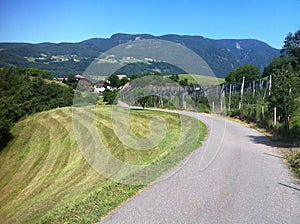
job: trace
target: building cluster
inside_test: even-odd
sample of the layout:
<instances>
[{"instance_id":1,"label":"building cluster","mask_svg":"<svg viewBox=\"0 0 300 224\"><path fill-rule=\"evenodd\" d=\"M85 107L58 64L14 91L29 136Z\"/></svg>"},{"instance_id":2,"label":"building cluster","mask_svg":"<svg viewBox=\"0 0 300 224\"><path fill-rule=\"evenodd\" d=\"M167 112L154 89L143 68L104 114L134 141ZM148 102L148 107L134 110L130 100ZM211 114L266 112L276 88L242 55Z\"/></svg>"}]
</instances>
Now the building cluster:
<instances>
[{"instance_id":1,"label":"building cluster","mask_svg":"<svg viewBox=\"0 0 300 224\"><path fill-rule=\"evenodd\" d=\"M84 88L85 89L89 89L96 93L101 93L105 91L106 89L111 90L114 88L110 85L110 81L108 80L101 80L94 82L79 74L75 76L79 86ZM56 78L56 80L62 83L64 82L68 82L68 78L64 78L58 77L60 78ZM118 75L116 76L120 79L127 78L127 76L125 75Z\"/></svg>"}]
</instances>

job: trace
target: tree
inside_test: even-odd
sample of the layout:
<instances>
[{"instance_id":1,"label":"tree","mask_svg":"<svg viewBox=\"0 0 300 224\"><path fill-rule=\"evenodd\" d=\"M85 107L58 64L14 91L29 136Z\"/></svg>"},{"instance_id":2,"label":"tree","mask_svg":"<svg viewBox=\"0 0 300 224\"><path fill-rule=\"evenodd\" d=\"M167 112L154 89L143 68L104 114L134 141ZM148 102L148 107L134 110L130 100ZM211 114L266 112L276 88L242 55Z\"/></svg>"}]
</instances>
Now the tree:
<instances>
[{"instance_id":1,"label":"tree","mask_svg":"<svg viewBox=\"0 0 300 224\"><path fill-rule=\"evenodd\" d=\"M184 80L180 80L179 83L180 86L184 87L188 85L188 79L185 78Z\"/></svg>"},{"instance_id":2,"label":"tree","mask_svg":"<svg viewBox=\"0 0 300 224\"><path fill-rule=\"evenodd\" d=\"M7 116L7 112L3 107L2 109L0 105L0 108L0 127L0 150L5 147L7 143L11 138L10 127L11 129L12 123L5 117Z\"/></svg>"},{"instance_id":3,"label":"tree","mask_svg":"<svg viewBox=\"0 0 300 224\"><path fill-rule=\"evenodd\" d=\"M281 56L279 58L275 58L271 61L270 65L265 68L264 71L264 76L271 75L275 72L281 70L282 68L283 67L292 66L292 70L299 73L300 69L300 29L295 32L295 34L290 33L286 36L283 47L280 52L281 52Z\"/></svg>"},{"instance_id":4,"label":"tree","mask_svg":"<svg viewBox=\"0 0 300 224\"><path fill-rule=\"evenodd\" d=\"M169 77L168 78L172 80L173 80L173 81L178 83L179 82L179 78L178 74L174 74Z\"/></svg>"},{"instance_id":5,"label":"tree","mask_svg":"<svg viewBox=\"0 0 300 224\"><path fill-rule=\"evenodd\" d=\"M266 68L265 66L263 73L263 77L266 77L271 75L276 71L280 70L284 64L285 65L292 64L294 60L289 57L275 57L270 63Z\"/></svg>"},{"instance_id":6,"label":"tree","mask_svg":"<svg viewBox=\"0 0 300 224\"><path fill-rule=\"evenodd\" d=\"M74 89L76 89L78 82L78 81L74 74L70 74L68 77L67 81L68 82L66 83Z\"/></svg>"},{"instance_id":7,"label":"tree","mask_svg":"<svg viewBox=\"0 0 300 224\"><path fill-rule=\"evenodd\" d=\"M281 53L281 57L286 58L291 62L289 62L292 66L294 70L300 70L300 29L298 29L294 34L290 33L286 36L283 47L280 52Z\"/></svg>"},{"instance_id":8,"label":"tree","mask_svg":"<svg viewBox=\"0 0 300 224\"><path fill-rule=\"evenodd\" d=\"M146 97L142 97L138 99L138 102L142 107L144 111L146 105L149 101L151 96L144 96Z\"/></svg>"},{"instance_id":9,"label":"tree","mask_svg":"<svg viewBox=\"0 0 300 224\"><path fill-rule=\"evenodd\" d=\"M225 79L226 82L233 83L237 83L242 82L243 78L244 77L245 77L245 81L249 81L259 79L261 78L261 74L258 67L255 66L251 64L247 64L242 66L231 72L228 73Z\"/></svg>"},{"instance_id":10,"label":"tree","mask_svg":"<svg viewBox=\"0 0 300 224\"><path fill-rule=\"evenodd\" d=\"M113 91L106 89L103 93L103 98L104 102L108 102L106 103L112 105L114 102L116 98L119 91L117 90L113 90Z\"/></svg>"},{"instance_id":11,"label":"tree","mask_svg":"<svg viewBox=\"0 0 300 224\"><path fill-rule=\"evenodd\" d=\"M121 81L116 74L112 74L112 75L108 77L108 81L110 81L110 85L113 87L120 87L121 85Z\"/></svg>"},{"instance_id":12,"label":"tree","mask_svg":"<svg viewBox=\"0 0 300 224\"><path fill-rule=\"evenodd\" d=\"M271 95L268 100L271 108L276 107L278 115L285 118L285 123L287 132L289 132L289 123L290 119L294 116L296 111L295 104L296 99L300 96L300 29L294 34L290 33L286 36L283 47L281 50L281 58L274 58L270 64L266 69L265 67L264 75L272 75L273 79L273 83L271 91Z\"/></svg>"},{"instance_id":13,"label":"tree","mask_svg":"<svg viewBox=\"0 0 300 224\"><path fill-rule=\"evenodd\" d=\"M140 77L139 75L133 74L130 78L131 81Z\"/></svg>"},{"instance_id":14,"label":"tree","mask_svg":"<svg viewBox=\"0 0 300 224\"><path fill-rule=\"evenodd\" d=\"M141 105L143 109L144 109L150 98L150 91L148 89L140 87L136 87L138 88L134 89L133 96L135 100L135 103L137 103Z\"/></svg>"},{"instance_id":15,"label":"tree","mask_svg":"<svg viewBox=\"0 0 300 224\"><path fill-rule=\"evenodd\" d=\"M47 110L58 107L68 106L72 105L74 91L70 87L61 85L53 81L45 81L43 77L48 77L48 75L42 71L38 70L14 68L0 69L0 143L0 148L4 146L6 142L10 139L10 128L21 118L36 112Z\"/></svg>"},{"instance_id":16,"label":"tree","mask_svg":"<svg viewBox=\"0 0 300 224\"><path fill-rule=\"evenodd\" d=\"M285 38L283 47L280 52L282 57L287 56L292 57L296 57L298 60L298 64L300 61L300 29L298 29L294 34L290 33Z\"/></svg>"},{"instance_id":17,"label":"tree","mask_svg":"<svg viewBox=\"0 0 300 224\"><path fill-rule=\"evenodd\" d=\"M121 86L123 86L130 81L129 80L127 77L123 77L120 81Z\"/></svg>"},{"instance_id":18,"label":"tree","mask_svg":"<svg viewBox=\"0 0 300 224\"><path fill-rule=\"evenodd\" d=\"M295 100L300 94L300 76L293 68L291 64L282 64L281 68L273 71L273 84L271 90L271 94L268 100L271 108L277 107L277 114L281 117L285 117L285 123L287 132L289 132L289 121L294 114L295 108Z\"/></svg>"},{"instance_id":19,"label":"tree","mask_svg":"<svg viewBox=\"0 0 300 224\"><path fill-rule=\"evenodd\" d=\"M42 70L35 68L19 68L20 73L23 74L24 74L28 76L35 77L39 77L43 79L53 79L53 76L47 71Z\"/></svg>"}]
</instances>

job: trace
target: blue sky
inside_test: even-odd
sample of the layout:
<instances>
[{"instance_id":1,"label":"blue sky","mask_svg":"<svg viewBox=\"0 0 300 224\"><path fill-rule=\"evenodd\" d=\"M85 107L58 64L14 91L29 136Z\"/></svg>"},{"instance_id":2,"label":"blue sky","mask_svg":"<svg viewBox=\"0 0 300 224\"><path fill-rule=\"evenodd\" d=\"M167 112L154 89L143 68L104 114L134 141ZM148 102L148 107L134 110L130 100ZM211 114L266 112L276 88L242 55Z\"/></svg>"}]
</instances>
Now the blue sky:
<instances>
[{"instance_id":1,"label":"blue sky","mask_svg":"<svg viewBox=\"0 0 300 224\"><path fill-rule=\"evenodd\" d=\"M115 33L148 33L156 35L171 34L199 35L213 39L236 38L252 38L264 41L276 48L281 48L284 38L288 32L294 32L300 28L300 0L244 0L180 0L153 0L149 1L139 0L87 0L81 1L69 0L0 0L0 42L30 42L34 43L43 42L76 42L95 37L109 37Z\"/></svg>"}]
</instances>

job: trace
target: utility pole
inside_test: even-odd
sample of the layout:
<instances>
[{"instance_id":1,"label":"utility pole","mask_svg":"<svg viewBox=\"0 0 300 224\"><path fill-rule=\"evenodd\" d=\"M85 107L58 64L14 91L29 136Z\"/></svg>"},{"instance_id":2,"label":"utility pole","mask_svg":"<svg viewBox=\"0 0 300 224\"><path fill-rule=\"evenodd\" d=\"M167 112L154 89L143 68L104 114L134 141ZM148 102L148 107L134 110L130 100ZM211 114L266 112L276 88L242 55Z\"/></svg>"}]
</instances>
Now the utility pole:
<instances>
[{"instance_id":1,"label":"utility pole","mask_svg":"<svg viewBox=\"0 0 300 224\"><path fill-rule=\"evenodd\" d=\"M229 112L231 109L231 100L232 88L232 84L230 84L229 91L229 104L228 108L229 106Z\"/></svg>"},{"instance_id":2,"label":"utility pole","mask_svg":"<svg viewBox=\"0 0 300 224\"><path fill-rule=\"evenodd\" d=\"M277 111L277 109L278 108L274 107L274 128L276 126L277 122L277 113L276 115Z\"/></svg>"},{"instance_id":3,"label":"utility pole","mask_svg":"<svg viewBox=\"0 0 300 224\"><path fill-rule=\"evenodd\" d=\"M242 108L243 100L244 85L245 80L245 76L243 76L243 79L241 89L241 98L239 106L239 110L240 109Z\"/></svg>"},{"instance_id":4,"label":"utility pole","mask_svg":"<svg viewBox=\"0 0 300 224\"><path fill-rule=\"evenodd\" d=\"M255 79L253 82L253 99L255 96Z\"/></svg>"},{"instance_id":5,"label":"utility pole","mask_svg":"<svg viewBox=\"0 0 300 224\"><path fill-rule=\"evenodd\" d=\"M286 100L286 95L284 95L284 101L285 115L285 120L287 133L289 133L289 116Z\"/></svg>"},{"instance_id":6,"label":"utility pole","mask_svg":"<svg viewBox=\"0 0 300 224\"><path fill-rule=\"evenodd\" d=\"M270 75L269 84L269 97L271 94L272 80L272 75Z\"/></svg>"}]
</instances>

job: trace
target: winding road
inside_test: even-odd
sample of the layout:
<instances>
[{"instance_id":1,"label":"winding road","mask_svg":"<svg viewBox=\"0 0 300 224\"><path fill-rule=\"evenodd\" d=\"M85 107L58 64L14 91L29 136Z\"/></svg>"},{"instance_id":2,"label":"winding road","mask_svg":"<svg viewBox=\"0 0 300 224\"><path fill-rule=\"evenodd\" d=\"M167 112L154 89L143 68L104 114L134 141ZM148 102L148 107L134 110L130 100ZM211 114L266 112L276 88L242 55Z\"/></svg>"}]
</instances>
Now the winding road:
<instances>
[{"instance_id":1,"label":"winding road","mask_svg":"<svg viewBox=\"0 0 300 224\"><path fill-rule=\"evenodd\" d=\"M284 162L282 157L276 153L275 149L270 141L257 131L221 117L189 112L180 112L180 113L194 117L205 123L209 129L209 133L203 145L182 162L181 166L168 172L141 192L124 203L103 219L100 223L196 223L200 224L225 223L236 224L257 223L264 224L287 223L300 224L300 186L296 181Z\"/></svg>"}]
</instances>

